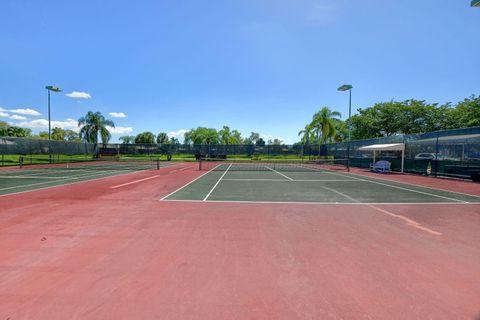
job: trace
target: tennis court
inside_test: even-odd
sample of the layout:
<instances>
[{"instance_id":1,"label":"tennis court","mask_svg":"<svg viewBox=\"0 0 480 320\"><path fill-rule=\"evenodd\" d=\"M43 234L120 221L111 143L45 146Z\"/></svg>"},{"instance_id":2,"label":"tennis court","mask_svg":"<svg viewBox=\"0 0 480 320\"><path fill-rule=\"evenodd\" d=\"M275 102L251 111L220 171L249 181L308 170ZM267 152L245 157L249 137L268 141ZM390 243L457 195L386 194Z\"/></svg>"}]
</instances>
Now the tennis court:
<instances>
[{"instance_id":1,"label":"tennis court","mask_svg":"<svg viewBox=\"0 0 480 320\"><path fill-rule=\"evenodd\" d=\"M404 175L401 183L394 174L373 176L364 171L351 170L340 162L226 161L161 163L158 171L155 163L121 162L56 163L1 170L0 261L3 300L0 304L0 314L5 318L69 319L78 315L99 319L163 318L182 319L316 319L331 318L354 319L360 317L374 319L462 319L477 313L480 288L478 280L479 256L480 187L476 184L458 181L446 181L452 188L444 188L440 179L424 178L427 188L416 182L416 176Z\"/></svg>"},{"instance_id":2,"label":"tennis court","mask_svg":"<svg viewBox=\"0 0 480 320\"><path fill-rule=\"evenodd\" d=\"M48 159L43 159L44 163L38 163L38 161L33 164L24 163L19 167L12 168L5 170L0 170L0 195L29 191L91 180L121 175L147 170L157 170L170 164L166 162L152 161L137 161L133 160L125 161L109 161L99 160L58 162L48 163Z\"/></svg>"},{"instance_id":3,"label":"tennis court","mask_svg":"<svg viewBox=\"0 0 480 320\"><path fill-rule=\"evenodd\" d=\"M195 180L185 185L161 199L167 201L237 202L276 203L308 203L331 204L409 204L432 203L452 203L461 204L480 202L480 197L457 192L453 192L411 184L360 175L348 172L348 169L337 164L324 163L320 165L276 162L272 163L246 163L227 162L223 163L212 163L206 172Z\"/></svg>"}]
</instances>

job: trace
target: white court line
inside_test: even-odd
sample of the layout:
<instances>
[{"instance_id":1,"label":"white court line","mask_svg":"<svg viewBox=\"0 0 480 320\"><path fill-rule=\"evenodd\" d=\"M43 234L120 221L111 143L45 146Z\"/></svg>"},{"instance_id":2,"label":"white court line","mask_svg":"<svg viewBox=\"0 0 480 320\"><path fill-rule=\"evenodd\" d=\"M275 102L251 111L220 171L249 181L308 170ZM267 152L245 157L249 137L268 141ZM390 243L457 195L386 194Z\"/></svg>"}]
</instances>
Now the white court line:
<instances>
[{"instance_id":1,"label":"white court line","mask_svg":"<svg viewBox=\"0 0 480 320\"><path fill-rule=\"evenodd\" d=\"M47 189L60 187L73 185L91 181L93 181L117 177L127 175L138 173L138 172L133 171L135 172L131 172L125 173L106 176L105 177L99 176L98 178L94 178L68 183L64 183L56 185L44 187L33 189L21 191L5 194L0 195L0 197L5 197L7 196L20 194L42 190L46 190Z\"/></svg>"},{"instance_id":2,"label":"white court line","mask_svg":"<svg viewBox=\"0 0 480 320\"><path fill-rule=\"evenodd\" d=\"M204 201L206 201L208 198L212 193L218 185L222 179L226 174L231 167L232 165L231 163L228 168L226 170L221 176L213 187L210 191L205 197L203 200Z\"/></svg>"},{"instance_id":3,"label":"white court line","mask_svg":"<svg viewBox=\"0 0 480 320\"><path fill-rule=\"evenodd\" d=\"M165 199L160 201L171 202L200 203L232 203L243 204L241 203L250 204L276 204L299 205L333 205L337 206L346 205L350 206L355 205L396 205L394 206L401 205L454 205L458 206L469 205L480 205L480 203L447 202L403 202L405 203L400 202L390 203L374 202L370 203L366 202L314 202L302 201L298 202L292 201L269 201L229 200L205 200L207 201L199 200L179 200L173 199L171 200Z\"/></svg>"},{"instance_id":4,"label":"white court line","mask_svg":"<svg viewBox=\"0 0 480 320\"><path fill-rule=\"evenodd\" d=\"M167 173L169 174L177 172L182 171L193 168L193 166L185 163L183 162L174 164L170 163L170 164L159 168L161 169L166 168L168 169L173 168L177 166L181 166L181 167L178 168L170 171ZM183 167L185 165L187 166Z\"/></svg>"},{"instance_id":5,"label":"white court line","mask_svg":"<svg viewBox=\"0 0 480 320\"><path fill-rule=\"evenodd\" d=\"M78 175L71 177L64 178L60 178L55 180L29 184L23 185L13 186L4 188L0 188L0 192L1 191L20 188L33 186L46 184L51 183L66 181L73 180L79 180L77 179L93 176L101 176L112 173L118 172L117 170L112 170L109 172L93 174ZM119 172L123 171L125 170L122 170Z\"/></svg>"},{"instance_id":6,"label":"white court line","mask_svg":"<svg viewBox=\"0 0 480 320\"><path fill-rule=\"evenodd\" d=\"M18 170L22 170L16 172L25 172L27 173L22 173L22 175L26 175L33 176L38 177L36 176L42 177L42 175L47 174L51 174L51 168L50 170L44 169L15 169ZM61 168L63 171L63 169L67 170L65 168ZM89 170L84 170L87 171L91 171ZM2 174L1 176L3 176ZM23 171L24 170L26 171Z\"/></svg>"},{"instance_id":7,"label":"white court line","mask_svg":"<svg viewBox=\"0 0 480 320\"><path fill-rule=\"evenodd\" d=\"M289 180L281 179L244 179L230 178L226 178L222 180L225 181L268 181L285 182L289 182Z\"/></svg>"},{"instance_id":8,"label":"white court line","mask_svg":"<svg viewBox=\"0 0 480 320\"><path fill-rule=\"evenodd\" d=\"M342 174L331 171L330 170L326 171L319 170L312 168L307 168L309 169L318 172L323 172L344 177L351 176L351 175L359 177L367 177L374 180L378 180L395 183L417 187L425 188L427 189L451 193L468 196L476 198L480 198L480 196L478 195L471 194L462 192L454 191L438 188L427 186L412 183L392 180L384 178L376 177L365 176L355 173L350 172L345 174ZM363 181L372 181L370 180L353 177L352 179L355 179Z\"/></svg>"},{"instance_id":9,"label":"white court line","mask_svg":"<svg viewBox=\"0 0 480 320\"><path fill-rule=\"evenodd\" d=\"M367 206L379 212L386 214L391 217L405 221L407 225L425 232L439 236L441 233L431 229L423 226L418 222L402 215L395 214L387 210L380 208L377 207L371 204ZM345 197L350 200L354 202L360 202L355 199L341 192L334 189L323 186L321 187L330 191L338 194Z\"/></svg>"},{"instance_id":10,"label":"white court line","mask_svg":"<svg viewBox=\"0 0 480 320\"><path fill-rule=\"evenodd\" d=\"M465 203L469 203L469 202L452 198L438 195L431 193L415 190L403 187L393 185L376 181L365 179L354 177L350 177L353 179L360 181L369 182L371 183L385 186L402 190L413 192L430 196L435 197L441 198L458 202ZM331 174L340 176L345 177L345 175L333 172L327 172ZM448 191L444 190L440 190L443 191L448 193ZM423 187L421 186L416 186L421 188ZM355 174L351 174L349 175L353 175Z\"/></svg>"},{"instance_id":11,"label":"white court line","mask_svg":"<svg viewBox=\"0 0 480 320\"><path fill-rule=\"evenodd\" d=\"M266 168L286 178L291 181L293 181L293 179L289 177L284 174L283 174L272 168L268 166L266 166Z\"/></svg>"},{"instance_id":12,"label":"white court line","mask_svg":"<svg viewBox=\"0 0 480 320\"><path fill-rule=\"evenodd\" d=\"M337 194L342 196L356 203L359 202L359 201L343 193L332 188L331 188L324 186L320 186L323 188Z\"/></svg>"},{"instance_id":13,"label":"white court line","mask_svg":"<svg viewBox=\"0 0 480 320\"><path fill-rule=\"evenodd\" d=\"M28 175L16 176L1 176L0 174L0 179L48 179L55 180L62 179L59 177L41 176Z\"/></svg>"},{"instance_id":14,"label":"white court line","mask_svg":"<svg viewBox=\"0 0 480 320\"><path fill-rule=\"evenodd\" d=\"M166 199L168 197L183 189L194 182L205 176L220 166L220 164L219 164L207 172L203 174L191 181L179 188L168 194L160 199L162 201Z\"/></svg>"},{"instance_id":15,"label":"white court line","mask_svg":"<svg viewBox=\"0 0 480 320\"><path fill-rule=\"evenodd\" d=\"M182 167L178 169L173 170L168 172L168 174L171 174L177 172L183 171L194 168L190 166L186 166L188 167Z\"/></svg>"},{"instance_id":16,"label":"white court line","mask_svg":"<svg viewBox=\"0 0 480 320\"><path fill-rule=\"evenodd\" d=\"M380 208L377 207L371 204L367 206L369 207L380 212L385 214L391 217L399 219L405 221L407 225L418 229L438 236L442 235L443 234L439 232L426 227L425 227L418 222L402 215L400 215L396 214L384 209Z\"/></svg>"},{"instance_id":17,"label":"white court line","mask_svg":"<svg viewBox=\"0 0 480 320\"><path fill-rule=\"evenodd\" d=\"M156 178L160 175L156 175L154 176L153 176L142 179L137 180L122 184L110 187L112 189L114 189L130 185L138 183L152 179Z\"/></svg>"},{"instance_id":18,"label":"white court line","mask_svg":"<svg viewBox=\"0 0 480 320\"><path fill-rule=\"evenodd\" d=\"M261 181L282 182L358 182L358 180L354 179L296 179L292 180L278 179L246 179L228 178L224 178L223 181Z\"/></svg>"}]
</instances>

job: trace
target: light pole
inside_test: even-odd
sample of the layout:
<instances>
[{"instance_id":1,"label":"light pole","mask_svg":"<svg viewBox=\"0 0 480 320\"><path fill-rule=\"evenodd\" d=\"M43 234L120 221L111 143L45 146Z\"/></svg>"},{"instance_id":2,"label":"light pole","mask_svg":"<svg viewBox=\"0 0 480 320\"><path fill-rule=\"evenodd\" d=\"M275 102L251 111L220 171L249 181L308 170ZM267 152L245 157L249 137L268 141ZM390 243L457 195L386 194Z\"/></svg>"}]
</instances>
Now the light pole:
<instances>
[{"instance_id":1,"label":"light pole","mask_svg":"<svg viewBox=\"0 0 480 320\"><path fill-rule=\"evenodd\" d=\"M343 85L336 90L344 92L345 91L349 91L349 119L348 117L349 121L351 117L351 109L352 95L352 91L351 93L353 86L351 85ZM347 152L347 158L348 164L350 161L350 151L351 131L351 123L349 123L348 126L348 133Z\"/></svg>"},{"instance_id":2,"label":"light pole","mask_svg":"<svg viewBox=\"0 0 480 320\"><path fill-rule=\"evenodd\" d=\"M49 150L49 162L52 163L50 140L51 142L51 121L50 102L50 91L59 92L63 91L60 88L52 86L46 86L45 88L47 89L48 93L48 130Z\"/></svg>"}]
</instances>

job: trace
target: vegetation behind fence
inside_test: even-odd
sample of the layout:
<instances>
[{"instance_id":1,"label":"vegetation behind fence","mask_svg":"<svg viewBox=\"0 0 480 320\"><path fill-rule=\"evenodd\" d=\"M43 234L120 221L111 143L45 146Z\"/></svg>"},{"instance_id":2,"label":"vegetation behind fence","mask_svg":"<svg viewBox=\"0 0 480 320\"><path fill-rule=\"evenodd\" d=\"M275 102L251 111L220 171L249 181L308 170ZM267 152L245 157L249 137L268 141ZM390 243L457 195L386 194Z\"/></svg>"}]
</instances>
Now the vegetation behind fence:
<instances>
[{"instance_id":1,"label":"vegetation behind fence","mask_svg":"<svg viewBox=\"0 0 480 320\"><path fill-rule=\"evenodd\" d=\"M228 145L212 144L208 145L176 144L96 144L81 142L51 141L41 139L36 139L5 137L0 137L0 165L17 165L20 154L24 156L70 158L108 156L133 157L159 157L164 160L194 160L200 157L223 158L236 158L257 160L268 159L325 158L346 158L350 155L350 165L354 167L367 168L373 160L372 152L360 151L360 147L374 144L393 143L405 143L405 171L413 173L452 176L469 178L480 171L480 127L432 132L423 134L401 135L339 143L327 144L261 145L250 144L246 145ZM394 170L400 170L401 156L399 152L382 152L376 158L390 161Z\"/></svg>"}]
</instances>

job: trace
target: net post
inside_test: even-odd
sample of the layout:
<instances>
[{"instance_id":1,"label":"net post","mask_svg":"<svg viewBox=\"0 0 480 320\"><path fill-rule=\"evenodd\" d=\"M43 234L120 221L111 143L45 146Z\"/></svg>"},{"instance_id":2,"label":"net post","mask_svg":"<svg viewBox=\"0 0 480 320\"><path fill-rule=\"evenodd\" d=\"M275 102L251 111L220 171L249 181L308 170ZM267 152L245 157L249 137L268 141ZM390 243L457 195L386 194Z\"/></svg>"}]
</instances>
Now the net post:
<instances>
[{"instance_id":1,"label":"net post","mask_svg":"<svg viewBox=\"0 0 480 320\"><path fill-rule=\"evenodd\" d=\"M19 156L19 167L22 168L23 168L24 158L23 156Z\"/></svg>"},{"instance_id":2,"label":"net post","mask_svg":"<svg viewBox=\"0 0 480 320\"><path fill-rule=\"evenodd\" d=\"M202 162L201 158L199 158L198 163L198 170L201 171L202 169Z\"/></svg>"},{"instance_id":3,"label":"net post","mask_svg":"<svg viewBox=\"0 0 480 320\"><path fill-rule=\"evenodd\" d=\"M157 157L156 162L156 166L157 170L160 170L160 162L159 157Z\"/></svg>"}]
</instances>

